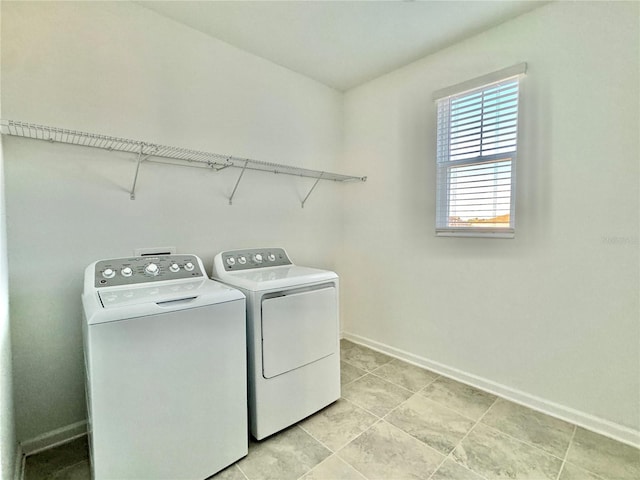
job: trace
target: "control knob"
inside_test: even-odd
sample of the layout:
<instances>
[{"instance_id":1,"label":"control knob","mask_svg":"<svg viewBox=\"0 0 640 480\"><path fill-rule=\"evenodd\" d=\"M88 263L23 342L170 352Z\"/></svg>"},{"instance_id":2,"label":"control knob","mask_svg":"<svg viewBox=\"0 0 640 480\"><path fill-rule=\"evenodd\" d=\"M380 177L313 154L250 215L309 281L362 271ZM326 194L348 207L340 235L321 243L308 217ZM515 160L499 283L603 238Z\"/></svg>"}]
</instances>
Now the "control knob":
<instances>
[{"instance_id":1,"label":"control knob","mask_svg":"<svg viewBox=\"0 0 640 480\"><path fill-rule=\"evenodd\" d=\"M226 260L227 265L231 266L235 265L236 262L234 257L228 257Z\"/></svg>"},{"instance_id":2,"label":"control knob","mask_svg":"<svg viewBox=\"0 0 640 480\"><path fill-rule=\"evenodd\" d=\"M243 265L247 263L246 257L242 256L241 256L239 257L238 258L238 262Z\"/></svg>"},{"instance_id":3,"label":"control knob","mask_svg":"<svg viewBox=\"0 0 640 480\"><path fill-rule=\"evenodd\" d=\"M112 269L111 268L107 268L102 272L102 276L105 278L109 279L114 277L116 274L116 272Z\"/></svg>"},{"instance_id":4,"label":"control knob","mask_svg":"<svg viewBox=\"0 0 640 480\"><path fill-rule=\"evenodd\" d=\"M257 263L262 263L263 259L262 255L260 253L253 255L253 260Z\"/></svg>"},{"instance_id":5,"label":"control knob","mask_svg":"<svg viewBox=\"0 0 640 480\"><path fill-rule=\"evenodd\" d=\"M187 262L184 266L185 270L189 271L193 271L194 270L194 266L192 262Z\"/></svg>"},{"instance_id":6,"label":"control knob","mask_svg":"<svg viewBox=\"0 0 640 480\"><path fill-rule=\"evenodd\" d=\"M272 262L275 261L276 257L273 253L270 253L267 255L267 259Z\"/></svg>"},{"instance_id":7,"label":"control knob","mask_svg":"<svg viewBox=\"0 0 640 480\"><path fill-rule=\"evenodd\" d=\"M146 273L153 276L158 275L159 271L159 267L155 264L153 263L151 263L145 267L145 273Z\"/></svg>"},{"instance_id":8,"label":"control knob","mask_svg":"<svg viewBox=\"0 0 640 480\"><path fill-rule=\"evenodd\" d=\"M132 276L133 272L133 270L129 267L125 267L121 270L121 274L125 277L129 277Z\"/></svg>"},{"instance_id":9,"label":"control knob","mask_svg":"<svg viewBox=\"0 0 640 480\"><path fill-rule=\"evenodd\" d=\"M170 265L169 270L174 273L178 272L180 269L179 265L176 263L174 263Z\"/></svg>"}]
</instances>

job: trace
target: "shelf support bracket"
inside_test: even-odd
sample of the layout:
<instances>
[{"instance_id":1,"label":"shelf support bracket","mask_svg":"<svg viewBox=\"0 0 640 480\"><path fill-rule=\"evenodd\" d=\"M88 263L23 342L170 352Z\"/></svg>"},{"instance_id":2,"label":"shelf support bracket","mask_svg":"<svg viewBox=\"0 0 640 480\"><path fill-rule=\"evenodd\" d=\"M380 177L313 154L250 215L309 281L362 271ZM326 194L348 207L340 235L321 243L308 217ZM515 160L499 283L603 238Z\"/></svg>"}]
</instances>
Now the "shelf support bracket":
<instances>
[{"instance_id":1,"label":"shelf support bracket","mask_svg":"<svg viewBox=\"0 0 640 480\"><path fill-rule=\"evenodd\" d=\"M249 162L249 160L245 160L244 166L243 166L240 174L237 180L230 197L229 198L229 205L232 205L232 201L236 191L244 173Z\"/></svg>"},{"instance_id":2,"label":"shelf support bracket","mask_svg":"<svg viewBox=\"0 0 640 480\"><path fill-rule=\"evenodd\" d=\"M315 182L301 203L301 208L304 208L305 203L319 182L322 178L325 172L321 172L319 176L317 178Z\"/></svg>"},{"instance_id":3,"label":"shelf support bracket","mask_svg":"<svg viewBox=\"0 0 640 480\"><path fill-rule=\"evenodd\" d=\"M151 154L148 154L143 156L143 153L144 145L141 145L135 172L133 183L130 194L130 198L131 200L135 200L135 192L137 180L139 172L140 164L145 160L151 156Z\"/></svg>"}]
</instances>

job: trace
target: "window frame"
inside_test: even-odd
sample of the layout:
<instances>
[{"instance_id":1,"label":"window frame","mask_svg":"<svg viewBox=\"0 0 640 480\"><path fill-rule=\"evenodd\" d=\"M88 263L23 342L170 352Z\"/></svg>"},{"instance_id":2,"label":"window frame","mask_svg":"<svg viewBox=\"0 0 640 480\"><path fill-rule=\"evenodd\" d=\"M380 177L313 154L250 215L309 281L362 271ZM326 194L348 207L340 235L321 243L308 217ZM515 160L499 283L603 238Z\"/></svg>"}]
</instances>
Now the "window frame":
<instances>
[{"instance_id":1,"label":"window frame","mask_svg":"<svg viewBox=\"0 0 640 480\"><path fill-rule=\"evenodd\" d=\"M522 78L526 72L526 62L443 89L436 91L433 95L437 110L436 161L436 211L435 232L436 236L451 237L514 238L516 222L515 207L517 162L520 133L520 123L522 100ZM493 88L499 84L512 82L517 81L518 90L517 97L517 113L515 121L515 147L514 151L482 155L482 147L479 147L479 155L474 157L451 160L451 101L462 97ZM497 165L501 160L510 162L510 194L509 227L499 227L495 226L485 227L478 226L452 227L449 222L451 205L450 192L452 168L468 166ZM446 115L445 125L442 129L441 115ZM442 102L446 102L444 114L441 110ZM482 136L480 142L482 146Z\"/></svg>"}]
</instances>

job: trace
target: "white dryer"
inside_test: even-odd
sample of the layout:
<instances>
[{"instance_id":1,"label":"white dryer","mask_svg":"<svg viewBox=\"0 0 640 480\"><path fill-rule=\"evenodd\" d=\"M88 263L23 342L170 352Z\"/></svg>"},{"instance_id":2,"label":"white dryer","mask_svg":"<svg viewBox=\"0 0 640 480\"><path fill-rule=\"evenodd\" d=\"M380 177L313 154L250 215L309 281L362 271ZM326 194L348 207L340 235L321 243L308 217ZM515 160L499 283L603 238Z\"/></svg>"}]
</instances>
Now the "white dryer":
<instances>
[{"instance_id":1,"label":"white dryer","mask_svg":"<svg viewBox=\"0 0 640 480\"><path fill-rule=\"evenodd\" d=\"M258 441L297 422L340 398L339 322L338 311L338 276L334 272L294 265L282 248L265 248L221 252L214 259L214 278L240 290L247 296L247 340L250 431Z\"/></svg>"},{"instance_id":2,"label":"white dryer","mask_svg":"<svg viewBox=\"0 0 640 480\"><path fill-rule=\"evenodd\" d=\"M84 314L83 330L91 465L93 479L202 479L213 474L247 454L248 440L247 431L245 297L241 292L207 278L201 259L193 255L163 255L154 257L135 257L97 261L86 267L82 299Z\"/></svg>"}]
</instances>

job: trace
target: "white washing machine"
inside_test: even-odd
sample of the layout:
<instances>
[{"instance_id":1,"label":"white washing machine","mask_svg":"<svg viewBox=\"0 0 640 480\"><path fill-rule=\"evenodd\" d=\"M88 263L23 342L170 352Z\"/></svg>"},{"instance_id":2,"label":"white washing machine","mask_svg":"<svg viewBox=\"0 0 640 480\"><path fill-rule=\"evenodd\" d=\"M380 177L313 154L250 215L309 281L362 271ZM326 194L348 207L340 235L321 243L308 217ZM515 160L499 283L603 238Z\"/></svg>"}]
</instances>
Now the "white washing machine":
<instances>
[{"instance_id":1,"label":"white washing machine","mask_svg":"<svg viewBox=\"0 0 640 480\"><path fill-rule=\"evenodd\" d=\"M84 311L83 331L91 463L93 479L202 479L213 474L247 454L248 442L247 427L245 297L241 292L207 278L201 259L193 255L163 255L104 260L93 263L86 268L82 300Z\"/></svg>"},{"instance_id":2,"label":"white washing machine","mask_svg":"<svg viewBox=\"0 0 640 480\"><path fill-rule=\"evenodd\" d=\"M294 265L282 247L228 251L217 254L214 260L214 278L240 290L247 296L247 340L250 431L258 441L297 422L340 398L339 322L338 311L338 276L334 272Z\"/></svg>"}]
</instances>

